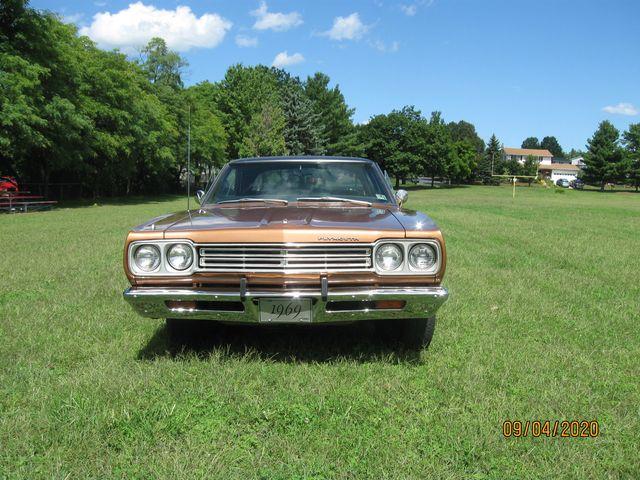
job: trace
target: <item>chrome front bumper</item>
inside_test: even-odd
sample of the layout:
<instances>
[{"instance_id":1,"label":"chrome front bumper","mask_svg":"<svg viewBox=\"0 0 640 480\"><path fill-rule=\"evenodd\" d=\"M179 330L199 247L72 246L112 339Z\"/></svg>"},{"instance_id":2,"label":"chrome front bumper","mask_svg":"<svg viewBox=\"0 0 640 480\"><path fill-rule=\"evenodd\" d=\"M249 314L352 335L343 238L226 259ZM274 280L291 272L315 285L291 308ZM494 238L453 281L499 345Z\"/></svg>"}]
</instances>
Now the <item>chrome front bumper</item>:
<instances>
[{"instance_id":1,"label":"chrome front bumper","mask_svg":"<svg viewBox=\"0 0 640 480\"><path fill-rule=\"evenodd\" d=\"M140 315L152 318L172 318L212 320L234 323L259 323L259 298L284 299L309 298L312 302L312 323L326 323L381 319L424 318L432 316L448 298L447 289L440 287L402 287L333 289L324 291L318 290L278 291L254 291L248 290L242 295L238 292L219 291L200 289L178 288L137 287L124 290L124 297ZM172 308L166 302L215 302L217 310L192 308ZM403 309L379 309L371 308L372 303L378 301L404 301ZM234 309L225 311L224 302L234 305ZM341 309L332 311L332 306L341 305Z\"/></svg>"}]
</instances>

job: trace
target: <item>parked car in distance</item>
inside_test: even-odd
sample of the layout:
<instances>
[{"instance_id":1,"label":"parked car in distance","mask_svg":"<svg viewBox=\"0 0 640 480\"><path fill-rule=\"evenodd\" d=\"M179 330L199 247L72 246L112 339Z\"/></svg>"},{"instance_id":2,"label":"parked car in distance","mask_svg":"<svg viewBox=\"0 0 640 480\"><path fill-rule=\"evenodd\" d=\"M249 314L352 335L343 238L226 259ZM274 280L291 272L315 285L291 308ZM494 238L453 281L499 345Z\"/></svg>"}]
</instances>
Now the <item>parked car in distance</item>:
<instances>
[{"instance_id":1,"label":"parked car in distance","mask_svg":"<svg viewBox=\"0 0 640 480\"><path fill-rule=\"evenodd\" d=\"M0 176L0 192L18 192L18 184L15 178L6 176Z\"/></svg>"},{"instance_id":2,"label":"parked car in distance","mask_svg":"<svg viewBox=\"0 0 640 480\"><path fill-rule=\"evenodd\" d=\"M563 178L556 180L556 185L560 187L567 188L569 187L569 180Z\"/></svg>"},{"instance_id":3,"label":"parked car in distance","mask_svg":"<svg viewBox=\"0 0 640 480\"><path fill-rule=\"evenodd\" d=\"M584 183L581 179L577 178L571 181L569 185L571 187L569 188L578 189L584 189Z\"/></svg>"},{"instance_id":4,"label":"parked car in distance","mask_svg":"<svg viewBox=\"0 0 640 480\"><path fill-rule=\"evenodd\" d=\"M178 333L202 320L262 325L287 324L343 323L374 320L380 331L412 348L428 347L434 332L436 311L447 300L448 292L441 286L446 266L445 242L440 230L428 215L403 208L409 194L401 189L394 193L377 164L367 159L338 157L265 157L234 160L226 165L206 192L198 191L199 209L163 215L136 227L128 235L124 249L124 269L131 286L124 293L125 298L142 316L167 319L169 332Z\"/></svg>"}]
</instances>

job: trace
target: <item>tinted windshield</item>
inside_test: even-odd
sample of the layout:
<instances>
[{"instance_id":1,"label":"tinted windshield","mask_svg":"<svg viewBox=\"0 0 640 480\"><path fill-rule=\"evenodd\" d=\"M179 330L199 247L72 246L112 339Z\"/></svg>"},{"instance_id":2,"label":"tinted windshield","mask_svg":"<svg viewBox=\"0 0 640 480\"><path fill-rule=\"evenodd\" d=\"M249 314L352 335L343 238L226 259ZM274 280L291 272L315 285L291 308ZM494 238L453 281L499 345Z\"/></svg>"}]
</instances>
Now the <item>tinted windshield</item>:
<instances>
[{"instance_id":1,"label":"tinted windshield","mask_svg":"<svg viewBox=\"0 0 640 480\"><path fill-rule=\"evenodd\" d=\"M391 201L384 179L375 166L367 162L352 162L266 161L233 164L224 170L214 190L205 203L209 204L232 200L248 198L282 199L294 202L301 197L336 197L378 203L387 203Z\"/></svg>"}]
</instances>

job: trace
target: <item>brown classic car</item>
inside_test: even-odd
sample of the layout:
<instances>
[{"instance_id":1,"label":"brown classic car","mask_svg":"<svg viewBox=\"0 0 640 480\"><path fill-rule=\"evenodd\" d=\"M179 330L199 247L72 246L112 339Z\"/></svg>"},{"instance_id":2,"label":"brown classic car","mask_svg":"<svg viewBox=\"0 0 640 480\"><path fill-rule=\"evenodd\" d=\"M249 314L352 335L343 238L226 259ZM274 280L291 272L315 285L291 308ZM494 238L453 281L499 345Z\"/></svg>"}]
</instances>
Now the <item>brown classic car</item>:
<instances>
[{"instance_id":1,"label":"brown classic car","mask_svg":"<svg viewBox=\"0 0 640 480\"><path fill-rule=\"evenodd\" d=\"M435 328L435 313L448 297L447 290L441 286L446 264L445 246L442 234L434 222L424 214L402 208L408 193L400 189L396 194L376 163L366 159L334 157L264 157L230 161L206 191L197 191L200 208L157 217L131 230L126 240L124 251L124 269L131 285L124 293L125 299L143 316L166 319L171 331L188 327L197 321L207 320L228 323L278 324L283 323L308 324L375 320L385 333L413 348L422 348L430 343Z\"/></svg>"}]
</instances>

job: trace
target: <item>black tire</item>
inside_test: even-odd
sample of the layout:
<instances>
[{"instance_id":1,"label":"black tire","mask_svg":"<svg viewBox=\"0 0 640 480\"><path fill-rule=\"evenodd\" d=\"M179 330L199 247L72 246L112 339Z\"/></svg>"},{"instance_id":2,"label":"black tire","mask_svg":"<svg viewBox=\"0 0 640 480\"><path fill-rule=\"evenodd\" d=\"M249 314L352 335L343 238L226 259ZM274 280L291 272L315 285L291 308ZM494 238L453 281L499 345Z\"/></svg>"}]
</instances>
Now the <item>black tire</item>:
<instances>
[{"instance_id":1,"label":"black tire","mask_svg":"<svg viewBox=\"0 0 640 480\"><path fill-rule=\"evenodd\" d=\"M379 321L379 331L386 339L399 342L406 348L418 350L428 347L432 340L435 329L436 316L426 318L391 320L385 320Z\"/></svg>"}]
</instances>

